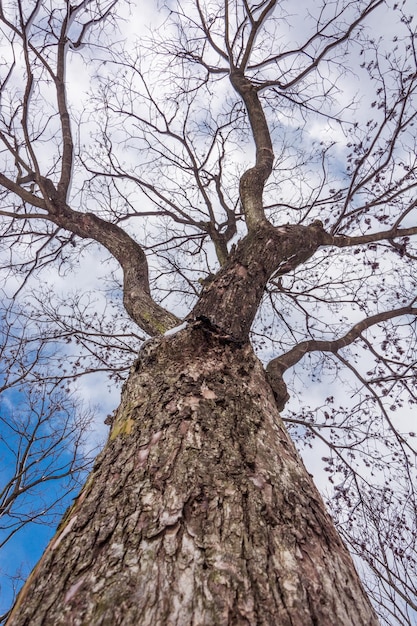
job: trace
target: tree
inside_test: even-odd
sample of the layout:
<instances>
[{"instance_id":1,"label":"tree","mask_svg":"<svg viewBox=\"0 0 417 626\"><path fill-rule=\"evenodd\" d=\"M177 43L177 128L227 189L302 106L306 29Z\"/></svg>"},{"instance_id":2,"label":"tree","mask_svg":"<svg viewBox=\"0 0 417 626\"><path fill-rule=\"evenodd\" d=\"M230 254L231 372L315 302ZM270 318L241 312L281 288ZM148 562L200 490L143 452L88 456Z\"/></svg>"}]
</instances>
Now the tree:
<instances>
[{"instance_id":1,"label":"tree","mask_svg":"<svg viewBox=\"0 0 417 626\"><path fill-rule=\"evenodd\" d=\"M3 295L4 308L0 314L0 494L0 552L3 563L7 562L3 549L16 542L16 536L20 536L26 527L56 523L81 485L93 460L93 453L88 449L87 438L93 417L92 411L85 409L73 393L66 393L57 386L56 375L52 375L50 369L56 354L53 350L51 339L42 334L34 334L33 324L29 324L24 312ZM1 593L2 601L12 596L13 590L23 575L25 565L16 554L1 583Z\"/></svg>"},{"instance_id":2,"label":"tree","mask_svg":"<svg viewBox=\"0 0 417 626\"><path fill-rule=\"evenodd\" d=\"M341 401L330 395L313 411L303 391L303 407L289 409L286 418L293 439L328 446L325 461L335 488L340 527L353 546L352 519L366 510L366 488L382 495L383 511L396 484L387 471L394 461L412 494L414 447L393 415L395 408L415 403L415 298L412 266L415 259L415 100L417 80L414 29L403 7L387 7L382 0L324 2L313 9L301 3L297 17L289 13L291 5L274 0L167 3L164 24L133 47L119 46L114 18L123 8L115 1L85 0L76 5L38 0L29 10L20 0L0 10L3 35L9 44L2 81L1 123L4 242L14 242L7 270L26 271L25 285L52 264L60 268L95 250L83 242L97 242L118 264L108 261L113 281L107 290L114 299L118 280L126 314L150 339L144 343L124 385L121 404L113 417L109 438L86 483L20 594L7 624L335 624L377 624L377 620L360 583L350 557L280 417L303 364L316 379L337 379ZM91 104L78 109L65 75L82 57L95 74ZM396 44L370 38L368 28L388 12L396 24ZM369 120L352 91L353 71L372 91ZM269 362L265 369L253 350ZM88 323L80 332L88 340Z\"/></svg>"}]
</instances>

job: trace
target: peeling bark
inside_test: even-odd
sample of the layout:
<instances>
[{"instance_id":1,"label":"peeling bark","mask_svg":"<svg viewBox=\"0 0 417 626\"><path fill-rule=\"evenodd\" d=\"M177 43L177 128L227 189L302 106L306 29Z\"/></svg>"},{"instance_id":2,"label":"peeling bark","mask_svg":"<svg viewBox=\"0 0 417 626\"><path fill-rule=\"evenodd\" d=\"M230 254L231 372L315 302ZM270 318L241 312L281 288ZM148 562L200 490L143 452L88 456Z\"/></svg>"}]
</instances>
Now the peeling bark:
<instances>
[{"instance_id":1,"label":"peeling bark","mask_svg":"<svg viewBox=\"0 0 417 626\"><path fill-rule=\"evenodd\" d=\"M7 626L69 626L128 625L155 626L188 625L372 626L378 623L363 591L348 552L338 536L321 500L281 421L263 368L248 344L240 345L220 339L201 323L190 323L184 331L147 343L133 367L106 446L96 462L92 474L20 594Z\"/></svg>"}]
</instances>

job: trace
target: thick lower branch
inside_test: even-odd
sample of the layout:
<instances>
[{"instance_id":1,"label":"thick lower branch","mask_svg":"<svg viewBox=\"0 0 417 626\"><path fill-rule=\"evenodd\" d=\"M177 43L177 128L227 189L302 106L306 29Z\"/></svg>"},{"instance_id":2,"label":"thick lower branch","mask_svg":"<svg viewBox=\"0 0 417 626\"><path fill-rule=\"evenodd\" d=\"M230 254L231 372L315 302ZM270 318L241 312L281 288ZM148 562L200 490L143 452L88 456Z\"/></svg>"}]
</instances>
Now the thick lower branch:
<instances>
[{"instance_id":1,"label":"thick lower branch","mask_svg":"<svg viewBox=\"0 0 417 626\"><path fill-rule=\"evenodd\" d=\"M286 353L270 361L267 367L268 373L278 379L282 376L285 371L300 361L307 353L316 351L337 353L340 349L349 345L359 338L362 332L368 328L379 323L404 315L417 315L417 308L409 306L402 308L384 312L369 317L356 324L343 336L338 339L332 341L314 340L303 341Z\"/></svg>"},{"instance_id":2,"label":"thick lower branch","mask_svg":"<svg viewBox=\"0 0 417 626\"><path fill-rule=\"evenodd\" d=\"M151 296L149 282L147 258L140 245L118 226L102 219L91 213L81 213L70 208L65 202L66 190L66 184L63 190L57 189L52 181L45 177L38 177L32 172L30 180L36 180L43 197L38 196L26 190L19 184L12 181L0 173L0 185L19 196L23 201L45 211L45 216L27 214L26 218L37 218L41 217L74 234L84 239L92 239L104 246L121 265L124 277L124 305L131 318L147 333L152 336L163 334L167 330L178 325L180 320L155 302Z\"/></svg>"},{"instance_id":3,"label":"thick lower branch","mask_svg":"<svg viewBox=\"0 0 417 626\"><path fill-rule=\"evenodd\" d=\"M66 207L60 209L47 218L51 221L82 238L90 238L101 244L115 257L122 267L124 279L123 290L123 299L126 310L132 319L147 333L152 336L163 334L167 330L179 324L180 320L155 302L151 296L149 282L147 258L141 247L126 232L115 225L105 221L91 213L80 213Z\"/></svg>"},{"instance_id":4,"label":"thick lower branch","mask_svg":"<svg viewBox=\"0 0 417 626\"><path fill-rule=\"evenodd\" d=\"M386 241L403 237L409 237L417 234L417 226L406 228L392 228L386 231L382 231L365 235L353 236L343 236L345 235L334 236L328 235L329 239L327 243L330 245L341 248L346 247L351 247L359 245L363 245L380 241Z\"/></svg>"}]
</instances>

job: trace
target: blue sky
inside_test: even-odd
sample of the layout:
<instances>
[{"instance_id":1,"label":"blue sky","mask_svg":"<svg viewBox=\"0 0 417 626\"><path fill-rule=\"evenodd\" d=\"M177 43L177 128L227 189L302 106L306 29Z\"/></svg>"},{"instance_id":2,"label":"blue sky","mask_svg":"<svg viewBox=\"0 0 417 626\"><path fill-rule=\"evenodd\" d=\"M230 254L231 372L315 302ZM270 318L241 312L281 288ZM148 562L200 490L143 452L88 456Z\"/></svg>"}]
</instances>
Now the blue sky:
<instances>
[{"instance_id":1,"label":"blue sky","mask_svg":"<svg viewBox=\"0 0 417 626\"><path fill-rule=\"evenodd\" d=\"M75 472L76 483L66 476L70 464L75 461L76 468L84 465L82 454L89 454L83 437L79 438L78 432L82 422L77 421L77 416L71 396L66 397L50 390L30 397L18 389L11 389L0 394L0 503L4 509L0 519L0 615L8 608L13 597L13 589L20 581L13 581L13 577L18 576L24 579L40 557L61 516L77 493L86 473L83 469ZM6 508L8 499L18 492L10 507ZM75 446L80 447L74 459ZM55 475L55 480L42 480Z\"/></svg>"}]
</instances>

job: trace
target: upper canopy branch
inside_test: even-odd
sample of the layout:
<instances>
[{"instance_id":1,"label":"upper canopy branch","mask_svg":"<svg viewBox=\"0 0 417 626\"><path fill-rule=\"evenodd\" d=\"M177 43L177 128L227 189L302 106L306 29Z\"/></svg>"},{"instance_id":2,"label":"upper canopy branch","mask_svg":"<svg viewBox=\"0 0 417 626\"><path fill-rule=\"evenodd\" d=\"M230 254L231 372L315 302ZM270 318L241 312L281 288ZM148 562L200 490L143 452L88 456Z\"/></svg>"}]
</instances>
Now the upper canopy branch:
<instances>
[{"instance_id":1,"label":"upper canopy branch","mask_svg":"<svg viewBox=\"0 0 417 626\"><path fill-rule=\"evenodd\" d=\"M248 69L252 70L257 70L283 61L288 58L295 58L302 54L310 60L304 68L297 72L294 78L285 81L276 79L259 81L258 90L270 87L277 87L281 90L287 90L291 89L301 82L325 60L329 57L332 51L339 48L341 44L349 40L353 33L375 9L384 4L384 0L372 0L363 11L361 11L357 18L351 22L345 30L333 36L325 33L326 29L341 15L337 15L331 19L322 27L318 27L316 33L300 47L284 51L276 55L272 55L263 61L250 65ZM321 38L328 43L316 54L307 51L309 47Z\"/></svg>"},{"instance_id":2,"label":"upper canopy branch","mask_svg":"<svg viewBox=\"0 0 417 626\"><path fill-rule=\"evenodd\" d=\"M248 115L256 148L256 159L255 166L245 171L240 180L239 191L248 229L252 230L261 222L265 220L262 197L265 184L272 171L274 159L273 147L265 113L256 90L249 79L245 77L241 69L231 71L230 78L231 83L244 102Z\"/></svg>"},{"instance_id":3,"label":"upper canopy branch","mask_svg":"<svg viewBox=\"0 0 417 626\"><path fill-rule=\"evenodd\" d=\"M239 65L240 69L244 70L247 66L254 47L256 38L267 17L273 10L277 4L277 0L269 0L269 1L262 3L252 11L247 2L244 3L248 18L251 24L251 28L246 45L243 52ZM259 17L255 20L254 11L262 9Z\"/></svg>"}]
</instances>

